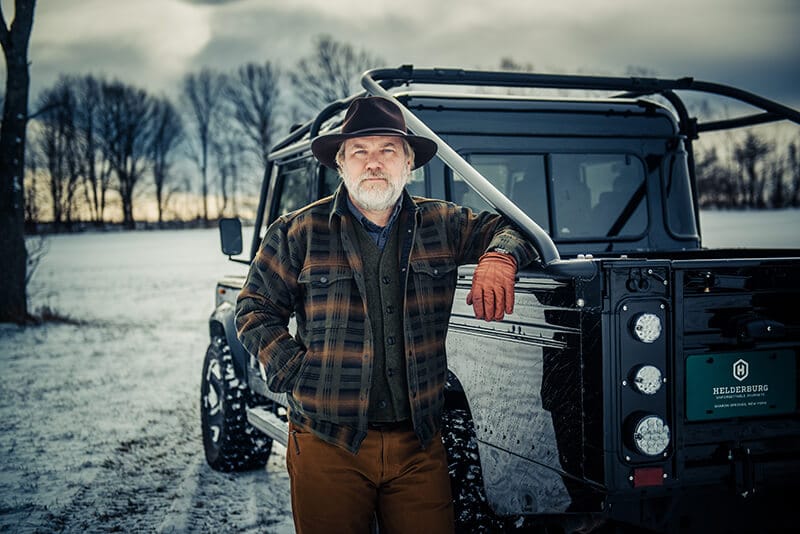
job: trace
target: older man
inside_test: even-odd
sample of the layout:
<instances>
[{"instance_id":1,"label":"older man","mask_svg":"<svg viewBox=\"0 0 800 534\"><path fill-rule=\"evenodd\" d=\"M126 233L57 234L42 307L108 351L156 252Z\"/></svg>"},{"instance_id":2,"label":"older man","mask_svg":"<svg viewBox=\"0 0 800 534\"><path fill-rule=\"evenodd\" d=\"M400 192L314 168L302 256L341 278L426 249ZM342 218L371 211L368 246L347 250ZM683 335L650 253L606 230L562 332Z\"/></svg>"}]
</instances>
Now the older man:
<instances>
[{"instance_id":1,"label":"older man","mask_svg":"<svg viewBox=\"0 0 800 534\"><path fill-rule=\"evenodd\" d=\"M433 140L408 134L400 108L386 98L366 97L354 100L346 114L340 133L315 138L311 150L321 163L338 171L344 181L334 195L279 218L268 230L237 302L237 330L243 345L264 364L270 389L288 394L290 435L287 457L295 525L298 533L365 533L376 513L382 532L452 532L453 516L446 456L440 434L446 376L445 338L456 284L458 265L478 262L468 300L479 319L499 320L513 311L515 271L535 259L535 250L500 216L486 212L478 214L448 202L410 197L404 188L413 169L422 166L437 153ZM297 335L291 338L286 325L294 312L297 322Z\"/></svg>"}]
</instances>

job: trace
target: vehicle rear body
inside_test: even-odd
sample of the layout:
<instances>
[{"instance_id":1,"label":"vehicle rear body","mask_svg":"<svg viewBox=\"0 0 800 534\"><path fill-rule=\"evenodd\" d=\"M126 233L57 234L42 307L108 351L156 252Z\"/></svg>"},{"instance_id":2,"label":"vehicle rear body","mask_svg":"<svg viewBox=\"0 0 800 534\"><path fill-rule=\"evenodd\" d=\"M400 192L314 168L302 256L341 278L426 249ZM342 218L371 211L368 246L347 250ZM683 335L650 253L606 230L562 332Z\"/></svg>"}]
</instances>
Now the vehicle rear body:
<instances>
[{"instance_id":1,"label":"vehicle rear body","mask_svg":"<svg viewBox=\"0 0 800 534\"><path fill-rule=\"evenodd\" d=\"M797 356L800 345L800 315L790 304L800 296L798 259L771 253L762 258L716 259L720 251L664 254L660 259L638 257L595 260L599 272L592 280L562 280L524 271L517 286L516 312L499 325L475 320L462 300L470 286L467 272L457 294L448 342L449 364L464 389L475 423L487 496L496 511L506 514L598 513L631 524L662 531L752 531L764 526L765 513L774 525L793 523L792 510L781 505L786 497L797 496L800 467L800 427L797 408ZM655 414L669 426L669 439L664 451L646 455L634 442L635 423ZM645 344L634 333L635 320L645 314L658 316L662 331L656 340ZM635 372L645 366L655 366L662 375L656 392L643 393L635 387Z\"/></svg>"}]
</instances>

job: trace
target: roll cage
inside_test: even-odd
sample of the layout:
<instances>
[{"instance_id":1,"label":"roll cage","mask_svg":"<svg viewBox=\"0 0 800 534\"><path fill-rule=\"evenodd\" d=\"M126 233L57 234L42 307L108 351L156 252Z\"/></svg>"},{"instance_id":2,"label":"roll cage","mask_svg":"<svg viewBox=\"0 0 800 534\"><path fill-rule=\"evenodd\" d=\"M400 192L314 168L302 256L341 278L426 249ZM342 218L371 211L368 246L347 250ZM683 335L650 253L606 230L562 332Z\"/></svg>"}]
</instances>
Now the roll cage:
<instances>
[{"instance_id":1,"label":"roll cage","mask_svg":"<svg viewBox=\"0 0 800 534\"><path fill-rule=\"evenodd\" d=\"M686 144L695 217L698 218L696 181L691 143L702 133L757 125L786 120L800 125L800 112L755 94L731 86L697 80L693 78L665 79L646 77L613 77L434 68L415 69L412 65L405 65L398 68L373 69L362 74L361 83L365 90L331 103L313 119L296 128L272 149L266 177L271 173L272 161L279 158L291 147L305 138L310 140L318 136L324 124L346 109L354 99L367 95L381 96L395 100L390 90L404 85L417 84L444 86L497 87L535 89L588 90L612 92L611 97L631 99L660 95L672 106L677 117L679 135L683 137ZM410 131L432 138L439 147L438 156L455 171L490 205L512 221L531 238L539 254L542 266L554 275L562 274L572 276L590 275L594 268L591 262L580 260L562 260L556 247L549 235L534 221L498 190L406 107L400 104ZM761 111L730 119L700 122L689 114L686 104L676 91L691 91L731 98L755 107ZM262 201L256 214L255 227L260 227L263 221L265 205ZM252 243L251 258L259 245L257 237ZM266 193L267 179L262 183L262 196ZM331 124L330 129L336 128L339 124Z\"/></svg>"}]
</instances>

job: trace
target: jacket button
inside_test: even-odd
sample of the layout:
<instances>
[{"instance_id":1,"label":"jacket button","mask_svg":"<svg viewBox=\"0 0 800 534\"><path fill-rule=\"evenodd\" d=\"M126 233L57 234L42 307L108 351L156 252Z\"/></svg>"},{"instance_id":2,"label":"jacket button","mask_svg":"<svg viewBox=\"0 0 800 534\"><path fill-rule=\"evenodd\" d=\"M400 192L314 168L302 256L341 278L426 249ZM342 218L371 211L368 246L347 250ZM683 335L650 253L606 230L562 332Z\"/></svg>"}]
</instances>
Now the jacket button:
<instances>
[{"instance_id":1,"label":"jacket button","mask_svg":"<svg viewBox=\"0 0 800 534\"><path fill-rule=\"evenodd\" d=\"M385 400L381 400L378 404L378 407L382 409L385 409L387 406L387 404Z\"/></svg>"},{"instance_id":2,"label":"jacket button","mask_svg":"<svg viewBox=\"0 0 800 534\"><path fill-rule=\"evenodd\" d=\"M395 339L393 336L389 336L388 338L387 336L387 344L390 345L394 345L395 343Z\"/></svg>"},{"instance_id":3,"label":"jacket button","mask_svg":"<svg viewBox=\"0 0 800 534\"><path fill-rule=\"evenodd\" d=\"M434 274L438 274L439 272L439 270L438 269L434 269L433 272Z\"/></svg>"},{"instance_id":4,"label":"jacket button","mask_svg":"<svg viewBox=\"0 0 800 534\"><path fill-rule=\"evenodd\" d=\"M323 276L320 278L320 282L323 283L327 283L328 279L327 277Z\"/></svg>"},{"instance_id":5,"label":"jacket button","mask_svg":"<svg viewBox=\"0 0 800 534\"><path fill-rule=\"evenodd\" d=\"M391 281L389 277L388 276L384 276L382 279L382 282L385 284L389 284Z\"/></svg>"}]
</instances>

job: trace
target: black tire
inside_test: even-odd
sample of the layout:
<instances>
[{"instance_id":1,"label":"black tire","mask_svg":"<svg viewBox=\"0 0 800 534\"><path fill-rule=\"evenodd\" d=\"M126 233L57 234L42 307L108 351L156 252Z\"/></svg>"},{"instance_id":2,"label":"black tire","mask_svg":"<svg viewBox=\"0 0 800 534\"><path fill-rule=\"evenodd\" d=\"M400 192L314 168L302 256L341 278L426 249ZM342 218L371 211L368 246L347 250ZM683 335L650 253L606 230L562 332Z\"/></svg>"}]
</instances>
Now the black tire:
<instances>
[{"instance_id":1,"label":"black tire","mask_svg":"<svg viewBox=\"0 0 800 534\"><path fill-rule=\"evenodd\" d=\"M265 465L272 448L272 439L257 430L248 423L246 415L247 406L251 403L251 394L245 382L239 378L236 374L229 346L224 338L215 336L208 348L203 367L201 386L201 426L206 459L210 467L221 472L243 471L257 468Z\"/></svg>"}]
</instances>

